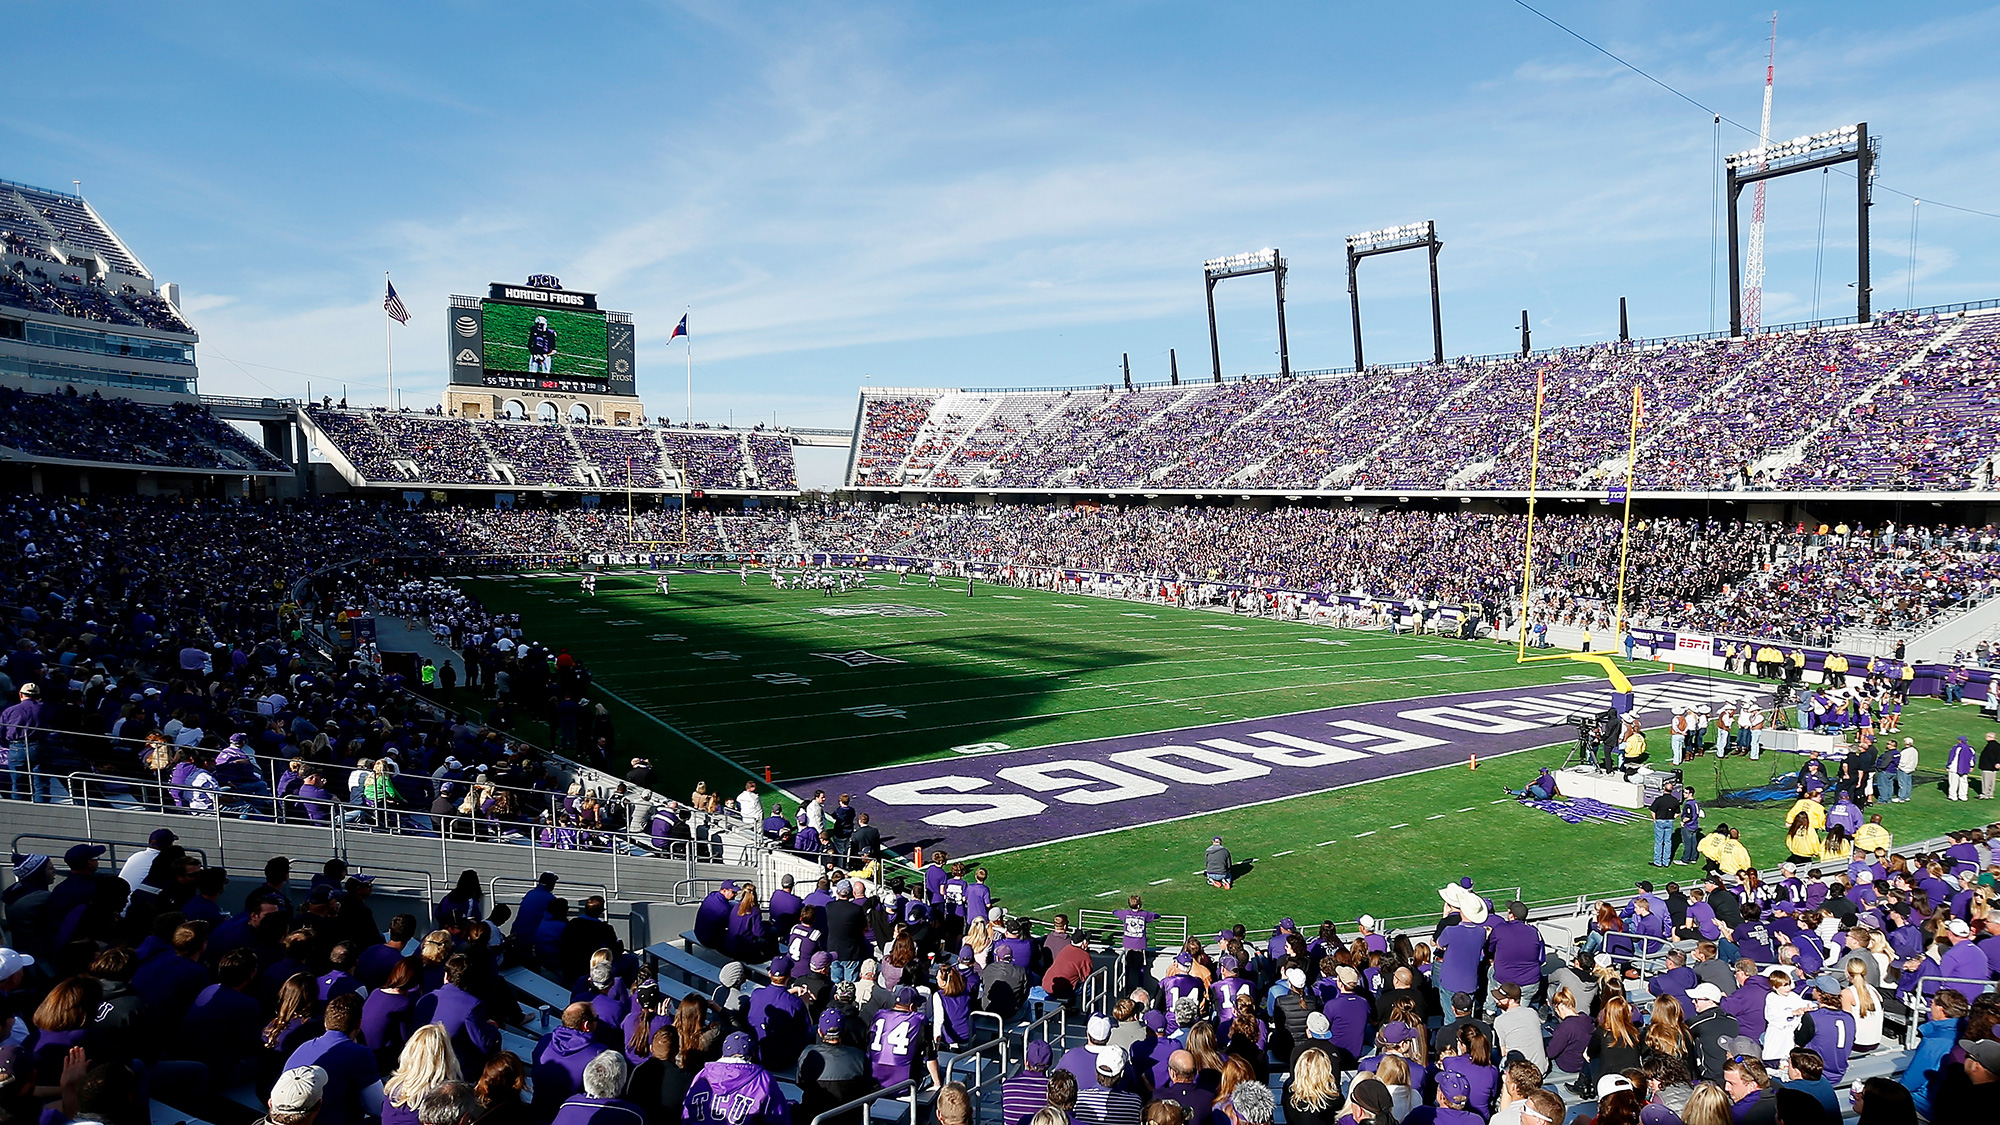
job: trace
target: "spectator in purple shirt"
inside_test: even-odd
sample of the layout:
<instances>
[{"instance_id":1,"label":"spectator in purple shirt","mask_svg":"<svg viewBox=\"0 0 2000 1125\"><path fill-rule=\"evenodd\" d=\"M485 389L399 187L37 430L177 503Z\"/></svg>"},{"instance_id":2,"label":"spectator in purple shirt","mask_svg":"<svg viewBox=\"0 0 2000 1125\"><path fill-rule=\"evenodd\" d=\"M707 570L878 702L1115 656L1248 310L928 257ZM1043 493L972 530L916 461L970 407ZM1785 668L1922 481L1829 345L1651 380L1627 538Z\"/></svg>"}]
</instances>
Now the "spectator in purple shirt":
<instances>
[{"instance_id":1,"label":"spectator in purple shirt","mask_svg":"<svg viewBox=\"0 0 2000 1125\"><path fill-rule=\"evenodd\" d=\"M1525 904L1517 900L1509 903L1506 917L1490 922L1487 948L1491 961L1491 984L1513 983L1531 994L1541 981L1541 971L1547 952L1539 928L1527 920L1528 910Z\"/></svg>"},{"instance_id":2,"label":"spectator in purple shirt","mask_svg":"<svg viewBox=\"0 0 2000 1125\"><path fill-rule=\"evenodd\" d=\"M382 1103L382 1089L373 1053L356 1041L362 1005L360 997L350 994L338 997L326 1007L323 1020L326 1031L296 1048L284 1064L287 1070L314 1065L326 1070L329 1080L315 1125L360 1125L368 1117L379 1113Z\"/></svg>"},{"instance_id":3,"label":"spectator in purple shirt","mask_svg":"<svg viewBox=\"0 0 2000 1125\"><path fill-rule=\"evenodd\" d=\"M1449 907L1455 910L1459 918L1458 924L1446 927L1436 943L1445 952L1436 973L1435 982L1440 993L1478 992L1479 977L1489 935L1486 923L1488 915L1486 904L1475 892L1453 883L1440 892Z\"/></svg>"},{"instance_id":4,"label":"spectator in purple shirt","mask_svg":"<svg viewBox=\"0 0 2000 1125\"><path fill-rule=\"evenodd\" d=\"M482 1067L488 1055L500 1045L497 1023L486 1017L481 1001L464 987L471 972L471 963L466 954L453 954L445 961L443 982L438 988L419 999L413 1009L412 1022L417 1025L441 1023L457 1049L461 1072L470 1073ZM569 1026L567 1014L580 1006L574 1003L565 1010L565 1027ZM537 1050L537 1064L542 1052ZM588 1011L590 1004L581 1004Z\"/></svg>"}]
</instances>

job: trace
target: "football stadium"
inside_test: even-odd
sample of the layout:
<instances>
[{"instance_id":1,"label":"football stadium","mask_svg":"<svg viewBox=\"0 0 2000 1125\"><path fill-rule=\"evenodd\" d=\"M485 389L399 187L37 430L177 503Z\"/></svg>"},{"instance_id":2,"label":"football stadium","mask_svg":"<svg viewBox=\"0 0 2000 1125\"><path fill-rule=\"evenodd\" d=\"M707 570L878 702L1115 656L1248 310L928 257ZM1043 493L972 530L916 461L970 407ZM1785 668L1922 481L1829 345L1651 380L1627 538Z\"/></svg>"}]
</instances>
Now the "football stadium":
<instances>
[{"instance_id":1,"label":"football stadium","mask_svg":"<svg viewBox=\"0 0 2000 1125\"><path fill-rule=\"evenodd\" d=\"M1203 261L1208 364L1160 344L1165 379L1073 378L1023 365L1012 386L897 386L841 375L837 426L697 417L694 324L616 254L534 251L574 267L498 279L474 223L410 253L451 280L368 286L366 332L389 331L380 393L330 339L312 372L232 358L197 328L212 315L241 355L240 316L158 277L81 187L0 180L1 806L14 833L0 888L0 1115L115 1125L866 1125L1619 1125L1982 1122L2000 1102L2000 804L2000 345L2000 293L1917 304L1919 210L1912 196L1906 283L1891 282L1881 133L1858 119L1785 141L1771 132L1773 62L1754 139L1732 153L1714 113L1710 331L1653 336L1618 331L1537 348L1524 310L1516 350L1449 356L1454 259L1503 236L1424 219L1343 236L1348 302L1287 303L1288 284L1340 272L1340 253L1221 252ZM1765 197L1817 186L1820 246L1774 236L1769 253L1814 258L1813 317L1767 316ZM1360 288L1413 249L1429 264L1426 332L1364 347ZM1223 338L1275 311L1274 371L1228 368ZM1690 94L1524 3L1524 10L1683 102ZM974 342L923 338L921 370L972 369ZM1826 250L1829 199L1855 238L1838 264ZM736 309L784 303L752 281L726 287ZM1345 365L1295 369L1290 354L1349 350ZM269 393L215 393L224 372Z\"/></svg>"}]
</instances>

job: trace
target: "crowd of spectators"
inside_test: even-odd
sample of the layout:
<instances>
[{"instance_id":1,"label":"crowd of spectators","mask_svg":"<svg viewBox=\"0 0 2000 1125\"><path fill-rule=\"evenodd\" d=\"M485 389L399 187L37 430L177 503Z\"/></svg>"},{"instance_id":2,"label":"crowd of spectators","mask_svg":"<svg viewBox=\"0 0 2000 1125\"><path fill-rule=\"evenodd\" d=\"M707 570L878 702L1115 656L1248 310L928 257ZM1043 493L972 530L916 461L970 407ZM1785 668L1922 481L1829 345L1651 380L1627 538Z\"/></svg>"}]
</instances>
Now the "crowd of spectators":
<instances>
[{"instance_id":1,"label":"crowd of spectators","mask_svg":"<svg viewBox=\"0 0 2000 1125\"><path fill-rule=\"evenodd\" d=\"M1701 491L1889 487L1936 491L1984 487L1995 438L1992 342L2000 316L1948 317L1891 314L1859 329L1653 345L1607 344L1518 359L1383 369L1300 380L1262 378L1187 387L863 396L857 483L942 487L1077 488L1521 489L1526 486L1538 386L1542 391L1541 489L1593 488L1624 481L1632 404L1644 400L1636 486L1645 489Z\"/></svg>"},{"instance_id":2,"label":"crowd of spectators","mask_svg":"<svg viewBox=\"0 0 2000 1125\"><path fill-rule=\"evenodd\" d=\"M0 386L0 443L28 455L160 467L266 471L287 469L283 461L195 403L150 405L123 398L107 398L94 390L80 395L73 386L58 393L33 393Z\"/></svg>"},{"instance_id":3,"label":"crowd of spectators","mask_svg":"<svg viewBox=\"0 0 2000 1125\"><path fill-rule=\"evenodd\" d=\"M565 422L492 421L404 411L352 410L327 404L310 404L305 408L312 422L368 481L432 484L512 484L528 487L623 489L628 486L647 489L797 491L797 480L789 439L763 434Z\"/></svg>"}]
</instances>

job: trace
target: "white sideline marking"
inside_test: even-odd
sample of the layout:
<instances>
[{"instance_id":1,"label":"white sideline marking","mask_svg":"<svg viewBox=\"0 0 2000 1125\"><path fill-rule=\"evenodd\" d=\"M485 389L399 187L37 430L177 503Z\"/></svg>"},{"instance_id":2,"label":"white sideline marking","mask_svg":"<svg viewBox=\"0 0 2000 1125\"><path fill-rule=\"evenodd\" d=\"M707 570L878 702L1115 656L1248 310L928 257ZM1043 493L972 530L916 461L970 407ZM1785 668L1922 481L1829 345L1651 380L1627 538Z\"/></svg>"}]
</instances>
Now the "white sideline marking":
<instances>
[{"instance_id":1,"label":"white sideline marking","mask_svg":"<svg viewBox=\"0 0 2000 1125\"><path fill-rule=\"evenodd\" d=\"M1357 834L1356 834L1355 838L1361 838L1374 835L1376 830L1369 830L1369 831Z\"/></svg>"},{"instance_id":2,"label":"white sideline marking","mask_svg":"<svg viewBox=\"0 0 2000 1125\"><path fill-rule=\"evenodd\" d=\"M1392 830L1409 827L1408 823L1390 825L1388 829Z\"/></svg>"},{"instance_id":3,"label":"white sideline marking","mask_svg":"<svg viewBox=\"0 0 2000 1125\"><path fill-rule=\"evenodd\" d=\"M1171 877L1153 881L1148 885L1153 886L1157 886L1172 881Z\"/></svg>"},{"instance_id":4,"label":"white sideline marking","mask_svg":"<svg viewBox=\"0 0 2000 1125\"><path fill-rule=\"evenodd\" d=\"M1332 840L1317 843L1314 847L1321 847L1330 846L1338 841Z\"/></svg>"},{"instance_id":5,"label":"white sideline marking","mask_svg":"<svg viewBox=\"0 0 2000 1125\"><path fill-rule=\"evenodd\" d=\"M1275 858L1291 854L1295 851L1289 849L1287 850L1278 852L1273 854L1272 858Z\"/></svg>"},{"instance_id":6,"label":"white sideline marking","mask_svg":"<svg viewBox=\"0 0 2000 1125\"><path fill-rule=\"evenodd\" d=\"M1119 893L1117 889L1114 889L1109 891L1097 893L1092 897L1106 897Z\"/></svg>"},{"instance_id":7,"label":"white sideline marking","mask_svg":"<svg viewBox=\"0 0 2000 1125\"><path fill-rule=\"evenodd\" d=\"M1473 807L1462 808L1456 811L1460 812L1467 812L1474 811Z\"/></svg>"},{"instance_id":8,"label":"white sideline marking","mask_svg":"<svg viewBox=\"0 0 2000 1125\"><path fill-rule=\"evenodd\" d=\"M1428 820L1443 819L1448 814L1435 814L1426 818Z\"/></svg>"}]
</instances>

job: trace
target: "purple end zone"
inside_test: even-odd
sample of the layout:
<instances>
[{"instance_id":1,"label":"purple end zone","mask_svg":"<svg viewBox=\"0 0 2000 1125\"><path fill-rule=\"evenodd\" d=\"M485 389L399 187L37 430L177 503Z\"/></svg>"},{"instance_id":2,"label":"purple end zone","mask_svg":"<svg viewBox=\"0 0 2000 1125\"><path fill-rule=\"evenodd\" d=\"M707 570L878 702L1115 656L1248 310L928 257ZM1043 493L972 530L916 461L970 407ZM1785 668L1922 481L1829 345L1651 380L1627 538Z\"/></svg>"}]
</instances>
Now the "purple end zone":
<instances>
[{"instance_id":1,"label":"purple end zone","mask_svg":"<svg viewBox=\"0 0 2000 1125\"><path fill-rule=\"evenodd\" d=\"M1567 740L1566 717L1611 706L1610 686L1600 684L1567 683L1352 705L1234 722L877 768L813 781L831 794L851 793L892 845L936 842L956 856L989 854L1300 796L1465 761L1471 753L1491 759ZM1633 678L1640 714L1754 696L1766 706L1771 693L1761 685L1662 672ZM1497 772L1494 785L1527 781Z\"/></svg>"}]
</instances>

